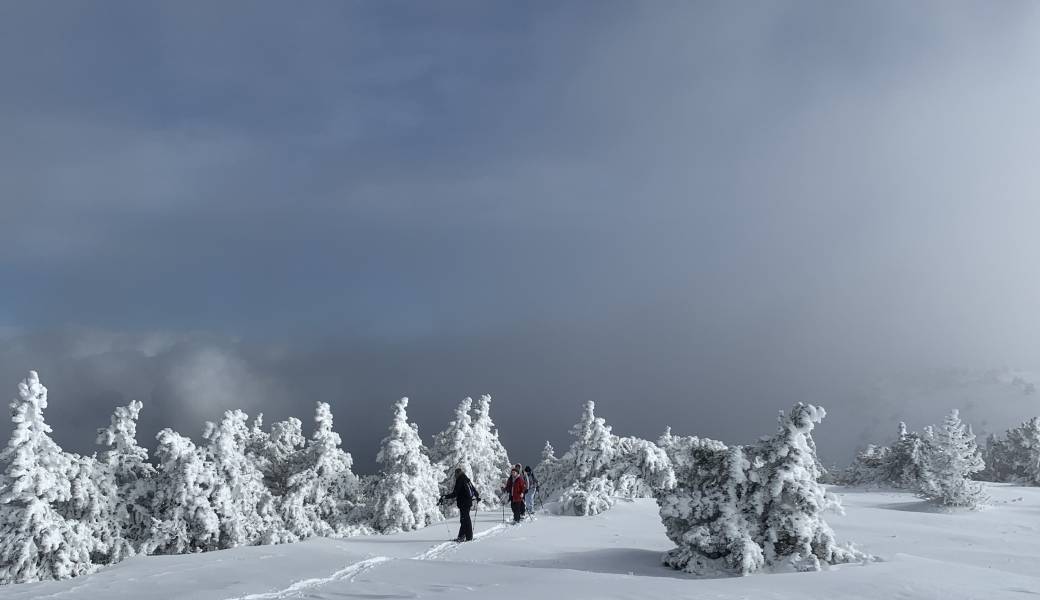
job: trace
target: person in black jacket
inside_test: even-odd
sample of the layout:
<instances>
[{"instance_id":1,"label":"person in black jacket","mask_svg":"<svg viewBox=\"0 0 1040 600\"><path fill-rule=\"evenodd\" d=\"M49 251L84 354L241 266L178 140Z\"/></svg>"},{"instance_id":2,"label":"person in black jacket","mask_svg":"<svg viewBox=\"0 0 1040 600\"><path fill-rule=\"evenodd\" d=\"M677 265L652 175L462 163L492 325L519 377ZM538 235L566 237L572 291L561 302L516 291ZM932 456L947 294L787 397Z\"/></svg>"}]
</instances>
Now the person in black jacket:
<instances>
[{"instance_id":1,"label":"person in black jacket","mask_svg":"<svg viewBox=\"0 0 1040 600\"><path fill-rule=\"evenodd\" d=\"M473 532L470 511L474 502L480 502L479 493L461 468L456 468L455 473L455 484L452 492L441 497L442 501L449 499L455 499L460 515L460 526L459 533L455 541L460 542L473 540Z\"/></svg>"}]
</instances>

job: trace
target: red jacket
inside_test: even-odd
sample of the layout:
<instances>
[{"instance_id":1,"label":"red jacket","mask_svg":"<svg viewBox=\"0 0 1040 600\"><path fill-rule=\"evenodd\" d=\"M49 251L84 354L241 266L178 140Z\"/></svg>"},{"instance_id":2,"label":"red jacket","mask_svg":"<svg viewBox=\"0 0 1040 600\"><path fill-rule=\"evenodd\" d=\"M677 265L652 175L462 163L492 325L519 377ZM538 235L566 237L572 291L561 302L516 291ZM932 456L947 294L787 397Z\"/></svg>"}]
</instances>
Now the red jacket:
<instances>
[{"instance_id":1,"label":"red jacket","mask_svg":"<svg viewBox=\"0 0 1040 600\"><path fill-rule=\"evenodd\" d=\"M525 493L527 489L527 485L524 477L520 476L514 478L511 476L511 490L510 490L512 502L523 502Z\"/></svg>"}]
</instances>

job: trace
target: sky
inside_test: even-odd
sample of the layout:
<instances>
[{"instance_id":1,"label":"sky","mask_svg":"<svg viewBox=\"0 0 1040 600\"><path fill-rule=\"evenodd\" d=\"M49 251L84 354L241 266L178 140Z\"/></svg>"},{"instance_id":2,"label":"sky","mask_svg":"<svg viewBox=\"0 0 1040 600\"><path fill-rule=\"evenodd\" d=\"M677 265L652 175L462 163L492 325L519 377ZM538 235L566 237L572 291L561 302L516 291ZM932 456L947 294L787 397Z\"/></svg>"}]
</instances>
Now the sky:
<instances>
[{"instance_id":1,"label":"sky","mask_svg":"<svg viewBox=\"0 0 1040 600\"><path fill-rule=\"evenodd\" d=\"M772 431L777 412L800 400L822 405L830 413L817 435L822 454L843 463L871 436L866 420L890 430L901 413L926 413L913 392L879 413L875 383L896 374L1039 366L1040 173L1034 160L1040 143L1040 7L1030 2L468 2L12 2L0 4L0 384L12 394L28 369L37 369L52 392L48 418L64 447L86 453L116 404L142 400L142 442L167 425L197 438L203 423L234 407L274 420L294 415L309 423L315 401L331 402L339 429L360 470L371 470L395 400L404 395L425 439L445 426L460 398L490 393L500 434L516 461L533 461L546 438L562 450L583 401L592 399L617 433L655 437L664 427L741 444ZM1032 416L1017 406L992 422L1009 425ZM935 420L949 407L938 399Z\"/></svg>"}]
</instances>

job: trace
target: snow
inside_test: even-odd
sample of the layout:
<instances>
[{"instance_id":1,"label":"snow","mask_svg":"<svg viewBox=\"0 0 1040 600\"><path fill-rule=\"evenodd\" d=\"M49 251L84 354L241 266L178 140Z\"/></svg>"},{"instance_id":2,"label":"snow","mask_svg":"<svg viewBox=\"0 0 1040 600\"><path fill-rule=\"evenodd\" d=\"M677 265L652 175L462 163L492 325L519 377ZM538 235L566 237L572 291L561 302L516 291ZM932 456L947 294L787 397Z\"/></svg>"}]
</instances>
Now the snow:
<instances>
[{"instance_id":1,"label":"snow","mask_svg":"<svg viewBox=\"0 0 1040 600\"><path fill-rule=\"evenodd\" d=\"M542 512L532 521L519 526L503 525L501 510L476 513L476 540L460 545L445 542L458 528L454 520L409 532L342 539L313 539L295 544L248 547L190 555L136 557L81 578L0 587L0 600L53 598L95 600L165 599L240 600L443 597L444 593L501 600L541 598L691 598L720 600L742 598L786 600L813 598L987 599L1022 598L1024 594L1040 594L1040 488L986 483L992 506L980 511L940 510L906 492L829 488L844 502L845 515L828 514L827 519L840 539L855 541L860 549L881 558L881 562L832 566L820 572L771 574L703 579L662 566L661 555L671 548L653 500L619 501L611 510L593 517L555 516Z\"/></svg>"}]
</instances>

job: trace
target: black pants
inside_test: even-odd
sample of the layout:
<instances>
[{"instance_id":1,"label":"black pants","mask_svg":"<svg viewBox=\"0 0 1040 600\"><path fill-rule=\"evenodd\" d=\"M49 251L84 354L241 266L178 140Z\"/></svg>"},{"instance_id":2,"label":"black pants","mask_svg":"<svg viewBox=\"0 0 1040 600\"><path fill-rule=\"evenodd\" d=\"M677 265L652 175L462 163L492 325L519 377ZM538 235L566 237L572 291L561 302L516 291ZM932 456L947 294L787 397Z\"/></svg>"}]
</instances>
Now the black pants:
<instances>
[{"instance_id":1,"label":"black pants","mask_svg":"<svg viewBox=\"0 0 1040 600\"><path fill-rule=\"evenodd\" d=\"M471 541L473 538L472 522L470 512L470 506L459 507L460 515L460 527L457 539L462 540Z\"/></svg>"},{"instance_id":2,"label":"black pants","mask_svg":"<svg viewBox=\"0 0 1040 600\"><path fill-rule=\"evenodd\" d=\"M511 502L511 507L512 509L514 522L520 522L522 519L525 512L525 506L523 501L518 502Z\"/></svg>"}]
</instances>

